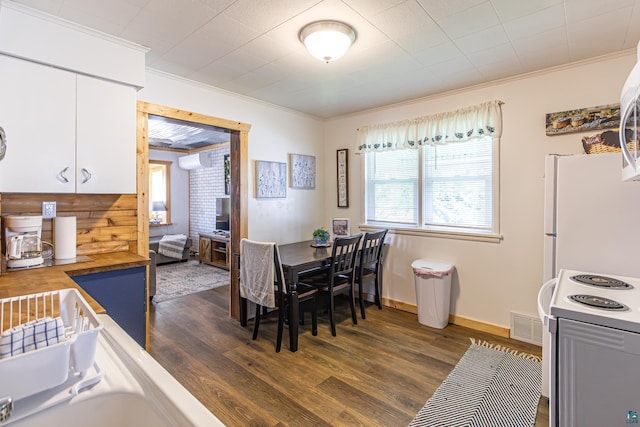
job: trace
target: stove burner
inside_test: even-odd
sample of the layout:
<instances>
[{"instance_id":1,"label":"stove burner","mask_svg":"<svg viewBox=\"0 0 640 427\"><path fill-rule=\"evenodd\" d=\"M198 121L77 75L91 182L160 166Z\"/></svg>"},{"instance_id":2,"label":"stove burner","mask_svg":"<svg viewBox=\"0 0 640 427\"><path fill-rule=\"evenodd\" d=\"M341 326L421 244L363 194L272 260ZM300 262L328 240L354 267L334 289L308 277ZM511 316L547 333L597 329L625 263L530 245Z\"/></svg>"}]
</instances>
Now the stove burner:
<instances>
[{"instance_id":1,"label":"stove burner","mask_svg":"<svg viewBox=\"0 0 640 427\"><path fill-rule=\"evenodd\" d=\"M583 284L616 290L623 289L633 289L633 286L627 283L620 280L604 276L583 274L581 275L576 275L571 277L571 279L578 282Z\"/></svg>"},{"instance_id":2,"label":"stove burner","mask_svg":"<svg viewBox=\"0 0 640 427\"><path fill-rule=\"evenodd\" d=\"M625 305L613 300L607 298L591 295L580 294L568 296L570 299L578 303L586 305L592 307L605 310L611 310L620 311L627 310L627 307Z\"/></svg>"}]
</instances>

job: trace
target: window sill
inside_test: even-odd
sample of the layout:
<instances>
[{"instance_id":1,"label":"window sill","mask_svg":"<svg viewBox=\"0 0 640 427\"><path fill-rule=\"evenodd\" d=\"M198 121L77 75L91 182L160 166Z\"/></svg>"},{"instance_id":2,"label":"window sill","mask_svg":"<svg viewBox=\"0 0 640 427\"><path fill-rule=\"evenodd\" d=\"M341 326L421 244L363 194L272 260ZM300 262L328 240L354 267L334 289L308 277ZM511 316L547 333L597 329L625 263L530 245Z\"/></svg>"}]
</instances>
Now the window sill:
<instances>
[{"instance_id":1,"label":"window sill","mask_svg":"<svg viewBox=\"0 0 640 427\"><path fill-rule=\"evenodd\" d=\"M168 226L172 224L170 223L149 223L149 226L152 227Z\"/></svg>"},{"instance_id":2,"label":"window sill","mask_svg":"<svg viewBox=\"0 0 640 427\"><path fill-rule=\"evenodd\" d=\"M359 229L364 232L369 231L376 231L384 229L388 229L390 233L401 235L405 235L425 237L443 238L491 243L499 243L503 240L503 236L500 234L488 234L442 231L413 228L406 228L389 225L360 224Z\"/></svg>"}]
</instances>

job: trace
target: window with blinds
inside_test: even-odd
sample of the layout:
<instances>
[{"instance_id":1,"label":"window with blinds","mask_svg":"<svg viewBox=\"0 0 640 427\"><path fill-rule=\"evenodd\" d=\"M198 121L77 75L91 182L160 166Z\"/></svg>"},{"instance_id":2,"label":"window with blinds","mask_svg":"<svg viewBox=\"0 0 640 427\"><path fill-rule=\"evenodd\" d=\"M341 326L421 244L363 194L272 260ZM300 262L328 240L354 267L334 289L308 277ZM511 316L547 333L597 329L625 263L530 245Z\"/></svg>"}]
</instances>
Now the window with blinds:
<instances>
[{"instance_id":1,"label":"window with blinds","mask_svg":"<svg viewBox=\"0 0 640 427\"><path fill-rule=\"evenodd\" d=\"M395 223L400 226L408 225L429 230L486 234L499 232L495 212L497 211L498 167L497 154L498 138L485 138L434 146L426 146L417 150L411 149L366 153L366 209L366 223Z\"/></svg>"},{"instance_id":2,"label":"window with blinds","mask_svg":"<svg viewBox=\"0 0 640 427\"><path fill-rule=\"evenodd\" d=\"M366 220L372 222L398 223L416 225L418 220L418 196L419 150L394 150L396 151L374 152L366 153L366 192L365 196L366 210Z\"/></svg>"}]
</instances>

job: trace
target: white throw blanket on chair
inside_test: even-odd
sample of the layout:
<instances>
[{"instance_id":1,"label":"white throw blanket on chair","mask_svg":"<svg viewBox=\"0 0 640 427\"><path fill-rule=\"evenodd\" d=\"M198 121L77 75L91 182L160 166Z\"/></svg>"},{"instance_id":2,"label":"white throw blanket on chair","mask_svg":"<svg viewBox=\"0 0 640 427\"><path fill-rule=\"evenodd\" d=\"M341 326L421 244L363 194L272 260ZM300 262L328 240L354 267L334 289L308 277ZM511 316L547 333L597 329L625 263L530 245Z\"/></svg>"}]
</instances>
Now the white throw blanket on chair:
<instances>
[{"instance_id":1,"label":"white throw blanket on chair","mask_svg":"<svg viewBox=\"0 0 640 427\"><path fill-rule=\"evenodd\" d=\"M183 234L179 234L175 235L164 235L161 239L159 243L158 251L160 254L171 258L182 259L183 250L187 241L187 236Z\"/></svg>"},{"instance_id":2,"label":"white throw blanket on chair","mask_svg":"<svg viewBox=\"0 0 640 427\"><path fill-rule=\"evenodd\" d=\"M275 307L274 282L274 253L275 243L271 242L257 242L246 239L242 239L240 243L241 264L240 269L240 293L242 297L262 306L271 308Z\"/></svg>"}]
</instances>

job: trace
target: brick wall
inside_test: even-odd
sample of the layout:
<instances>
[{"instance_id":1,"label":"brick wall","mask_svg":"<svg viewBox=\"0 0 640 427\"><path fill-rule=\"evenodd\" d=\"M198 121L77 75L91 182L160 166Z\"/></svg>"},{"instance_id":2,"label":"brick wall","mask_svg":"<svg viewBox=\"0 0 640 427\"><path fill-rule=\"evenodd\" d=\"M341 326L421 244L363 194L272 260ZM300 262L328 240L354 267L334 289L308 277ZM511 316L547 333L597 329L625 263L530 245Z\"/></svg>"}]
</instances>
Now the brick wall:
<instances>
[{"instance_id":1,"label":"brick wall","mask_svg":"<svg viewBox=\"0 0 640 427\"><path fill-rule=\"evenodd\" d=\"M199 233L210 233L215 229L216 213L216 198L229 196L225 195L224 174L224 155L229 153L229 146L227 143L225 146L203 152L210 155L213 167L190 170L190 226L189 234L192 239L194 248L198 247L198 237Z\"/></svg>"}]
</instances>

